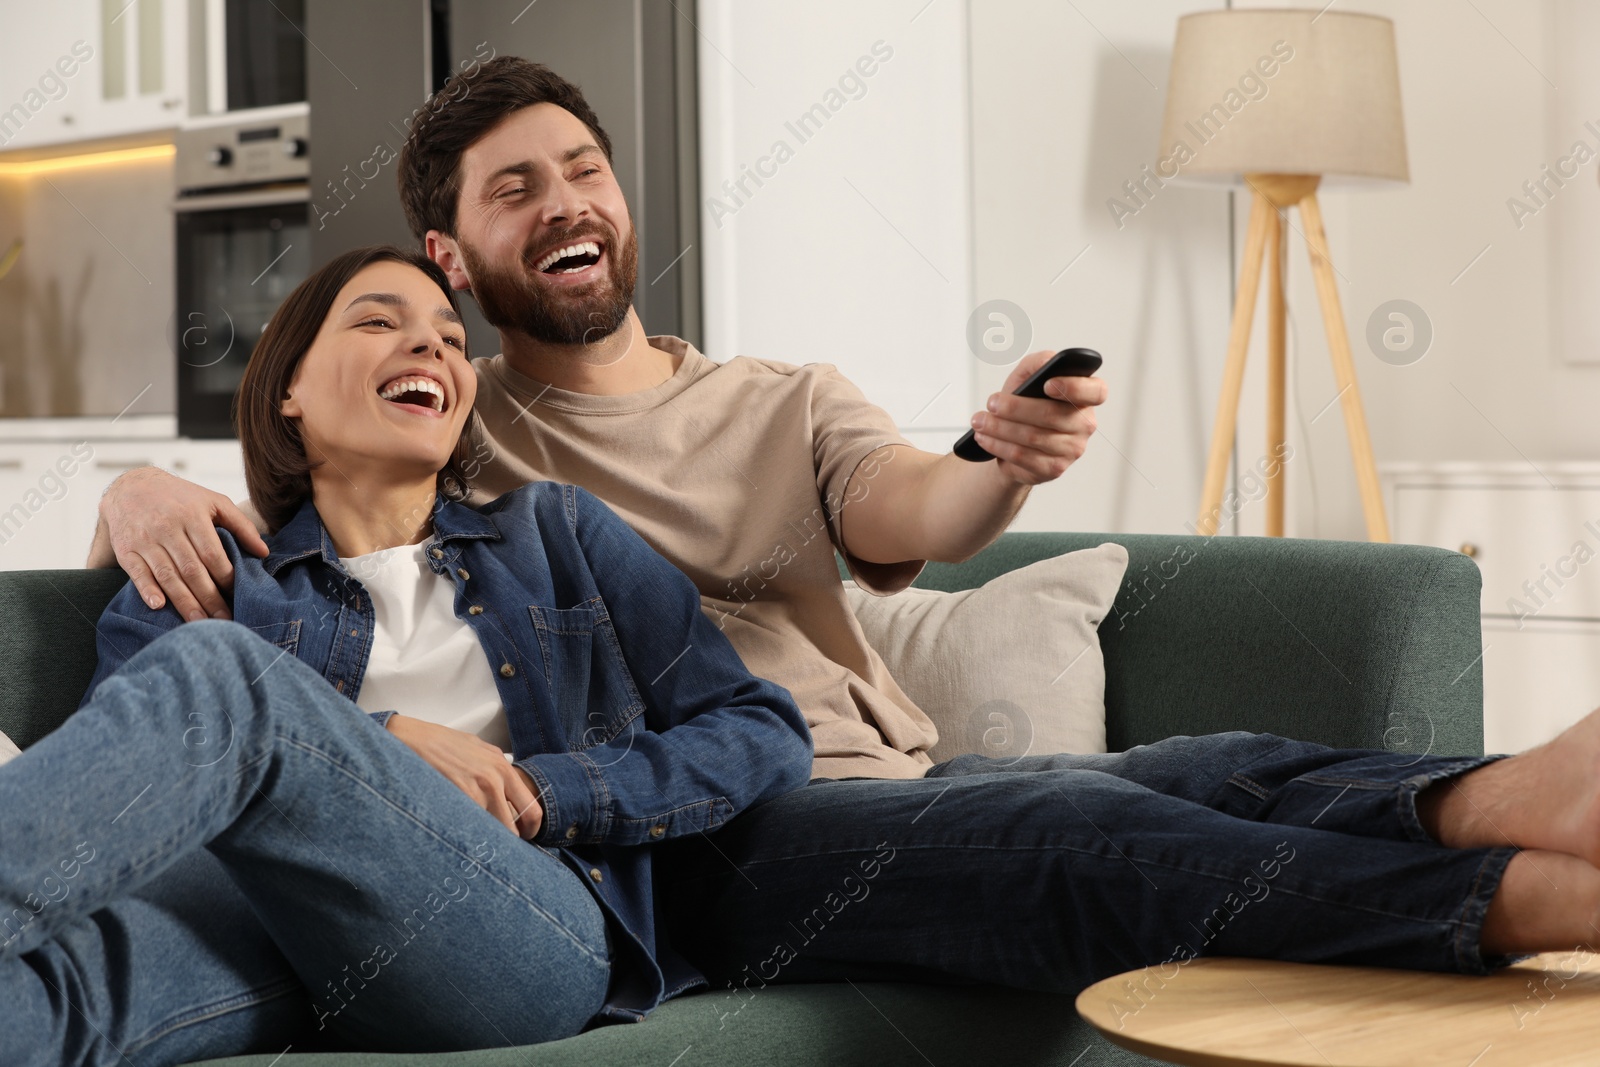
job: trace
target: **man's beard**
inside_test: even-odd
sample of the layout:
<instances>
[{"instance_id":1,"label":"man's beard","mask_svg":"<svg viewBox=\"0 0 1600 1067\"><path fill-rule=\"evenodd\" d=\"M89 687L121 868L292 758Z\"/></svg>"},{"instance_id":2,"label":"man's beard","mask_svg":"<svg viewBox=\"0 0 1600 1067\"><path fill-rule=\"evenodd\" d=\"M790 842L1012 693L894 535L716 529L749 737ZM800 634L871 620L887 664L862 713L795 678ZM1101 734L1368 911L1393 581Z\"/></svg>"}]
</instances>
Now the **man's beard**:
<instances>
[{"instance_id":1,"label":"man's beard","mask_svg":"<svg viewBox=\"0 0 1600 1067\"><path fill-rule=\"evenodd\" d=\"M522 333L538 343L554 345L593 344L613 334L627 318L637 277L637 235L631 223L627 242L619 249L614 241L606 240L607 279L610 285L593 281L581 289L545 288L531 278L533 257L528 252L513 266L504 270L490 267L464 242L461 248L474 296L486 321L500 331ZM562 244L598 235L584 234Z\"/></svg>"}]
</instances>

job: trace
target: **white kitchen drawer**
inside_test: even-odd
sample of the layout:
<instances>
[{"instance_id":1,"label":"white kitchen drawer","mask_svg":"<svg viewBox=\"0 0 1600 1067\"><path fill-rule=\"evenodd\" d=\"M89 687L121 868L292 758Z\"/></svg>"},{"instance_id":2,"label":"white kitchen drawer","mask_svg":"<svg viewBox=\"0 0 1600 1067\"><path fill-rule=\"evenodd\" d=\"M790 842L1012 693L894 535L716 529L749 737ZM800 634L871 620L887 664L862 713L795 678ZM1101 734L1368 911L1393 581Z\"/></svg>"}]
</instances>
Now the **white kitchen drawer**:
<instances>
[{"instance_id":1,"label":"white kitchen drawer","mask_svg":"<svg viewBox=\"0 0 1600 1067\"><path fill-rule=\"evenodd\" d=\"M63 545L66 560L61 566L81 566L87 556L97 521L99 501L106 488L123 473L136 467L153 465L237 501L247 496L244 484L242 454L237 440L206 440L171 439L162 441L129 441L93 442L94 458L86 481L93 491L77 497Z\"/></svg>"},{"instance_id":2,"label":"white kitchen drawer","mask_svg":"<svg viewBox=\"0 0 1600 1067\"><path fill-rule=\"evenodd\" d=\"M1600 485L1547 484L1542 482L1507 485L1453 485L1395 484L1392 493L1393 538L1398 542L1432 545L1457 551L1471 545L1483 577L1482 610L1485 616L1600 619Z\"/></svg>"},{"instance_id":3,"label":"white kitchen drawer","mask_svg":"<svg viewBox=\"0 0 1600 1067\"><path fill-rule=\"evenodd\" d=\"M237 503L247 498L248 492L245 481L241 447L236 440L180 440L171 464L167 468L180 477L223 495Z\"/></svg>"},{"instance_id":4,"label":"white kitchen drawer","mask_svg":"<svg viewBox=\"0 0 1600 1067\"><path fill-rule=\"evenodd\" d=\"M102 493L119 475L134 467L155 465L237 501L246 498L242 455L237 441L171 439L122 441L92 440L21 443L0 445L0 570L83 567L94 533Z\"/></svg>"},{"instance_id":5,"label":"white kitchen drawer","mask_svg":"<svg viewBox=\"0 0 1600 1067\"><path fill-rule=\"evenodd\" d=\"M1600 704L1600 623L1561 622L1538 619L1527 621L1520 627L1510 619L1484 618L1483 625L1484 654L1485 752L1518 752L1549 740Z\"/></svg>"},{"instance_id":6,"label":"white kitchen drawer","mask_svg":"<svg viewBox=\"0 0 1600 1067\"><path fill-rule=\"evenodd\" d=\"M62 549L74 503L93 491L89 464L85 461L90 445L83 443L57 442L6 446L0 450L0 569L7 570L80 566L84 559L69 562Z\"/></svg>"}]
</instances>

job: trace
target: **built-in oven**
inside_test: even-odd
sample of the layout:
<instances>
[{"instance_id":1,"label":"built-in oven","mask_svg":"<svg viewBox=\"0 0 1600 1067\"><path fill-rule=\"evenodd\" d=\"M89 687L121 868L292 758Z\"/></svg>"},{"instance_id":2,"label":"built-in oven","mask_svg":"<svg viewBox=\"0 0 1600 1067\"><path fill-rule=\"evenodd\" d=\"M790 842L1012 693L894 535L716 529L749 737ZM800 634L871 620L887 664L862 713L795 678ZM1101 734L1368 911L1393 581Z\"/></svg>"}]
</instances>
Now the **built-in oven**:
<instances>
[{"instance_id":1,"label":"built-in oven","mask_svg":"<svg viewBox=\"0 0 1600 1067\"><path fill-rule=\"evenodd\" d=\"M176 303L172 340L177 359L177 422L180 435L193 438L234 437L233 400L257 340L276 307L309 274L309 121L304 103L191 120L177 133L175 217Z\"/></svg>"}]
</instances>

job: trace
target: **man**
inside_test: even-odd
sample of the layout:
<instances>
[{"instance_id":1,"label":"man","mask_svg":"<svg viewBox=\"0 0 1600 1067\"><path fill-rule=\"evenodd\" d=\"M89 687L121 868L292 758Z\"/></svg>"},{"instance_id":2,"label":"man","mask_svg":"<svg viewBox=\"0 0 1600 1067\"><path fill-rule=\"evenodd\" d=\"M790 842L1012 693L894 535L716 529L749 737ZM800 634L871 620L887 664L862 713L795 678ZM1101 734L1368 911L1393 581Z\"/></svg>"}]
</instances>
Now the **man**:
<instances>
[{"instance_id":1,"label":"man","mask_svg":"<svg viewBox=\"0 0 1600 1067\"><path fill-rule=\"evenodd\" d=\"M895 975L1068 991L1125 968L1208 952L1483 973L1521 954L1586 944L1600 908L1600 716L1527 756L1394 759L1390 752L1340 751L1259 734L1180 738L1114 755L1029 757L1002 765L973 755L932 767L933 726L889 676L852 621L832 558L837 546L859 583L882 594L906 587L926 561L968 558L1004 530L1033 485L1059 477L1082 452L1107 389L1099 379L1056 379L1036 401L1005 396L1049 354L1027 356L973 423L993 465L920 452L834 368L737 358L716 365L677 337L645 337L630 302L638 265L634 226L610 167L610 142L580 92L547 68L507 56L481 66L415 123L400 161L401 196L413 232L458 288L469 288L500 335L502 354L478 361L481 470L468 473L481 500L538 477L579 483L601 497L695 582L710 613L754 672L789 687L813 728L818 782L758 807L709 839L671 849L675 944L720 984ZM229 527L248 550L266 551L251 521L227 499L149 469L127 474L105 494L92 565L121 564L155 606L165 594L188 617L225 616L228 572L212 526ZM550 825L535 840L558 847L563 828Z\"/></svg>"}]
</instances>

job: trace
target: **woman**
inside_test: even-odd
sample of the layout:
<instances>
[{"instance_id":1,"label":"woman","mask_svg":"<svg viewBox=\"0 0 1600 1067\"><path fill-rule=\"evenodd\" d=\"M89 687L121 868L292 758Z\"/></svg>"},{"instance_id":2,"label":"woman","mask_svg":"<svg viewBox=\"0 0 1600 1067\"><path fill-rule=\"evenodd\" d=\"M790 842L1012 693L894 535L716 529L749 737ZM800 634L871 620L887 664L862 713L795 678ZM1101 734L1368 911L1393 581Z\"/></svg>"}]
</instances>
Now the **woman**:
<instances>
[{"instance_id":1,"label":"woman","mask_svg":"<svg viewBox=\"0 0 1600 1067\"><path fill-rule=\"evenodd\" d=\"M473 461L468 423L475 390L455 297L440 269L423 257L382 246L345 253L303 282L266 327L241 385L238 422L251 498L272 532L265 560L246 555L221 531L235 571L231 621L182 625L174 609L150 610L129 583L99 621L99 667L77 714L0 771L0 916L18 915L0 934L0 1063L172 1063L318 1040L405 1052L530 1043L575 1034L593 1020L634 1019L703 979L669 946L655 914L650 845L715 829L741 810L808 780L812 747L803 719L785 689L750 675L702 609L692 584L595 498L575 486L534 482L475 510L455 500Z\"/></svg>"}]
</instances>

